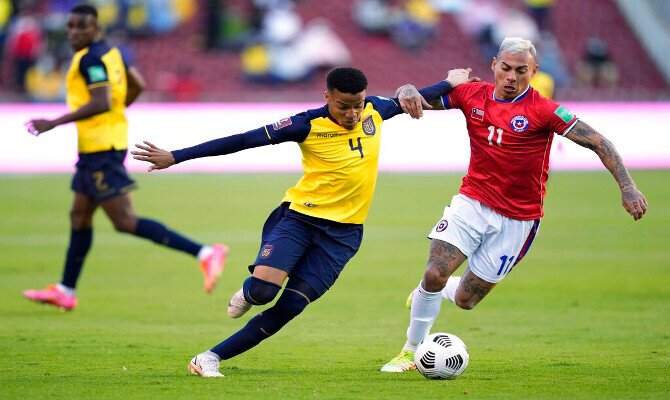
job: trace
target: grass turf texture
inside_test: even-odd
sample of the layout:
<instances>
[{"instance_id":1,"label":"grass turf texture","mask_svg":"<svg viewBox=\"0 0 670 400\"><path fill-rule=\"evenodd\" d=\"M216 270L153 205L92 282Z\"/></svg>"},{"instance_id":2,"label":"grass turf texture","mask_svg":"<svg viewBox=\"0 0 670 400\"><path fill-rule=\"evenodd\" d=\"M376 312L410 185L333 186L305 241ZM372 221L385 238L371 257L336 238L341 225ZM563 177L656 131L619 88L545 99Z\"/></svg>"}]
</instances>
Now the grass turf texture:
<instances>
[{"instance_id":1,"label":"grass turf texture","mask_svg":"<svg viewBox=\"0 0 670 400\"><path fill-rule=\"evenodd\" d=\"M228 398L263 399L431 399L435 398L632 399L670 398L670 251L667 228L670 223L670 171L634 171L633 176L649 200L650 210L643 220L634 223L621 206L617 186L607 173L554 173L549 183L545 217L533 249L509 277L473 311L462 311L446 301L432 331L455 332L468 345L472 361L462 377L454 381L427 381L419 373L381 374L378 369L401 349L408 320L405 298L423 274L429 243L425 236L460 183L460 175L381 175L359 254L351 261L333 289L273 337L247 353L223 363L225 378L205 380L189 374L186 367L190 357L218 343L243 325L258 309L237 321L226 317L226 302L247 275L246 265L256 257L262 223L297 175L190 175L166 174L136 175L142 189L133 195L138 214L157 219L200 241L224 241L233 249L223 279L212 295L205 295L196 260L137 238L115 233L101 211L96 216L94 244L80 281L78 309L68 314L23 300L21 290L42 287L59 279L68 236L69 176L0 176L0 253L2 257L0 288L0 397L4 399L113 398L123 399Z\"/></svg>"}]
</instances>

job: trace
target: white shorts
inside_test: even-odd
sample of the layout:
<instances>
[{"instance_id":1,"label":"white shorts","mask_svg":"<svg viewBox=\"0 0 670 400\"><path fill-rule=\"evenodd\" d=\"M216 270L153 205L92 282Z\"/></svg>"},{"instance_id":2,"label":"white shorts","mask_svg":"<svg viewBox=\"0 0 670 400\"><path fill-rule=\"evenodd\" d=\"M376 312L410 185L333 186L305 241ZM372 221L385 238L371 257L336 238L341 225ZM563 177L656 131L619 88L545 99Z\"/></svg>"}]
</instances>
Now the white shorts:
<instances>
[{"instance_id":1,"label":"white shorts","mask_svg":"<svg viewBox=\"0 0 670 400\"><path fill-rule=\"evenodd\" d=\"M443 217L429 233L428 238L441 240L456 246L463 254L467 256L469 269L478 277L490 283L496 283L502 280L525 255L533 242L539 227L540 219L528 221L511 219L500 214L476 200L461 194L457 194L453 198L450 206L445 207Z\"/></svg>"}]
</instances>

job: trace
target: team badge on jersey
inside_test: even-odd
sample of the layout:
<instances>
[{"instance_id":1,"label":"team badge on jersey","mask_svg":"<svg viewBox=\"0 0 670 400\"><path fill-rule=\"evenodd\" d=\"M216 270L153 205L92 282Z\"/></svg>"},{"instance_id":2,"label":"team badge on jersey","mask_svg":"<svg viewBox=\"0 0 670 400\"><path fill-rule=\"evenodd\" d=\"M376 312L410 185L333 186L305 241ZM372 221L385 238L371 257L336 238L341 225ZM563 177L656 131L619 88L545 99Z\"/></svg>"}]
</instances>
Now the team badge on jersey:
<instances>
[{"instance_id":1,"label":"team badge on jersey","mask_svg":"<svg viewBox=\"0 0 670 400\"><path fill-rule=\"evenodd\" d=\"M513 130L520 133L525 131L528 129L529 123L528 118L522 115L518 115L511 119L510 125Z\"/></svg>"},{"instance_id":2,"label":"team badge on jersey","mask_svg":"<svg viewBox=\"0 0 670 400\"><path fill-rule=\"evenodd\" d=\"M273 245L269 244L266 244L261 251L260 256L260 258L265 259L267 259L271 254L273 250Z\"/></svg>"},{"instance_id":3,"label":"team badge on jersey","mask_svg":"<svg viewBox=\"0 0 670 400\"><path fill-rule=\"evenodd\" d=\"M437 232L442 232L447 229L448 225L448 221L443 219L439 221L435 228Z\"/></svg>"},{"instance_id":4,"label":"team badge on jersey","mask_svg":"<svg viewBox=\"0 0 670 400\"><path fill-rule=\"evenodd\" d=\"M276 131L283 128L291 125L292 123L291 118L283 118L278 121L272 124L273 129Z\"/></svg>"},{"instance_id":5,"label":"team badge on jersey","mask_svg":"<svg viewBox=\"0 0 670 400\"><path fill-rule=\"evenodd\" d=\"M476 108L473 108L471 112L471 118L479 121L483 121L484 117L484 111Z\"/></svg>"},{"instance_id":6,"label":"team badge on jersey","mask_svg":"<svg viewBox=\"0 0 670 400\"><path fill-rule=\"evenodd\" d=\"M369 116L365 118L365 119L362 123L362 128L364 133L369 136L373 136L376 132L376 128L372 116Z\"/></svg>"}]
</instances>

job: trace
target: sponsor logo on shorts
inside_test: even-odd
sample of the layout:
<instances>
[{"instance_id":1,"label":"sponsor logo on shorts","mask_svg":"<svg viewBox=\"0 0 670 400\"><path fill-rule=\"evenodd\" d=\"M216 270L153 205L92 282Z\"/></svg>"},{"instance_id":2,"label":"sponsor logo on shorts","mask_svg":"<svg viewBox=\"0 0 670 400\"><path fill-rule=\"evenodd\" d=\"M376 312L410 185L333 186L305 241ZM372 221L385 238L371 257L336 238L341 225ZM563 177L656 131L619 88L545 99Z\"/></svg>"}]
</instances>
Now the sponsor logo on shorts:
<instances>
[{"instance_id":1,"label":"sponsor logo on shorts","mask_svg":"<svg viewBox=\"0 0 670 400\"><path fill-rule=\"evenodd\" d=\"M448 226L448 221L443 219L439 221L435 228L437 232L442 232L446 230Z\"/></svg>"},{"instance_id":2,"label":"sponsor logo on shorts","mask_svg":"<svg viewBox=\"0 0 670 400\"><path fill-rule=\"evenodd\" d=\"M373 136L376 132L376 128L372 116L368 116L362 123L362 128L364 133L369 136Z\"/></svg>"},{"instance_id":3,"label":"sponsor logo on shorts","mask_svg":"<svg viewBox=\"0 0 670 400\"><path fill-rule=\"evenodd\" d=\"M267 259L272 253L273 249L273 245L269 244L266 244L261 251L260 256L263 259Z\"/></svg>"},{"instance_id":4,"label":"sponsor logo on shorts","mask_svg":"<svg viewBox=\"0 0 670 400\"><path fill-rule=\"evenodd\" d=\"M522 115L518 115L511 119L510 125L513 130L520 133L525 131L528 129L529 123L528 118Z\"/></svg>"}]
</instances>

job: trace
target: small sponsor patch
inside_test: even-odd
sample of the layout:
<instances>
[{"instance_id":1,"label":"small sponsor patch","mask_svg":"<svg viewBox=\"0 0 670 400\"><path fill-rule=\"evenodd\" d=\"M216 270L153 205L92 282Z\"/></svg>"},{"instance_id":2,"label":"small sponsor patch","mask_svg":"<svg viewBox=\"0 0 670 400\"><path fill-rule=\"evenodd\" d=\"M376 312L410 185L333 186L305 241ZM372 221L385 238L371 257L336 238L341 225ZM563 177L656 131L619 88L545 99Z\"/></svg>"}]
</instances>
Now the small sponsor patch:
<instances>
[{"instance_id":1,"label":"small sponsor patch","mask_svg":"<svg viewBox=\"0 0 670 400\"><path fill-rule=\"evenodd\" d=\"M87 74L88 72L90 82L93 83L105 81L107 80L107 76L105 68L102 66L96 65L98 66L92 66L87 69Z\"/></svg>"},{"instance_id":2,"label":"small sponsor patch","mask_svg":"<svg viewBox=\"0 0 670 400\"><path fill-rule=\"evenodd\" d=\"M318 207L318 205L310 202L303 202L303 206L304 205L308 207Z\"/></svg>"},{"instance_id":3,"label":"small sponsor patch","mask_svg":"<svg viewBox=\"0 0 670 400\"><path fill-rule=\"evenodd\" d=\"M293 123L292 122L291 118L283 118L278 121L272 124L273 129L276 131L291 125Z\"/></svg>"},{"instance_id":4,"label":"small sponsor patch","mask_svg":"<svg viewBox=\"0 0 670 400\"><path fill-rule=\"evenodd\" d=\"M568 123L572 120L574 116L568 109L563 106L560 106L553 112L566 123Z\"/></svg>"},{"instance_id":5,"label":"small sponsor patch","mask_svg":"<svg viewBox=\"0 0 670 400\"><path fill-rule=\"evenodd\" d=\"M373 136L376 132L376 128L372 116L368 116L362 123L362 128L364 133L369 136Z\"/></svg>"},{"instance_id":6,"label":"small sponsor patch","mask_svg":"<svg viewBox=\"0 0 670 400\"><path fill-rule=\"evenodd\" d=\"M448 221L443 219L439 221L435 228L437 232L442 232L446 230L448 226Z\"/></svg>"},{"instance_id":7,"label":"small sponsor patch","mask_svg":"<svg viewBox=\"0 0 670 400\"><path fill-rule=\"evenodd\" d=\"M513 130L520 133L525 131L528 129L529 123L528 118L522 115L518 115L511 119L510 125Z\"/></svg>"},{"instance_id":8,"label":"small sponsor patch","mask_svg":"<svg viewBox=\"0 0 670 400\"><path fill-rule=\"evenodd\" d=\"M273 249L273 245L269 244L266 244L261 251L260 256L263 259L267 259L272 253Z\"/></svg>"},{"instance_id":9,"label":"small sponsor patch","mask_svg":"<svg viewBox=\"0 0 670 400\"><path fill-rule=\"evenodd\" d=\"M484 117L484 111L476 108L473 108L471 112L471 118L479 121L483 121Z\"/></svg>"}]
</instances>

